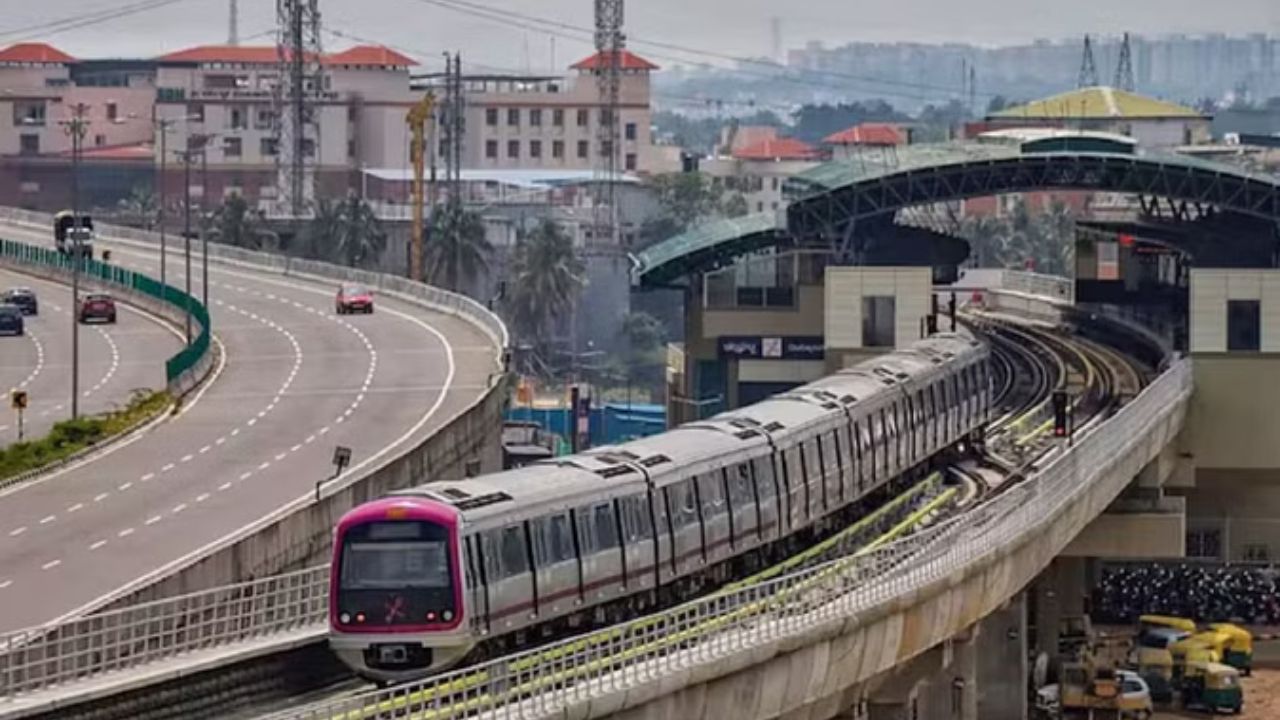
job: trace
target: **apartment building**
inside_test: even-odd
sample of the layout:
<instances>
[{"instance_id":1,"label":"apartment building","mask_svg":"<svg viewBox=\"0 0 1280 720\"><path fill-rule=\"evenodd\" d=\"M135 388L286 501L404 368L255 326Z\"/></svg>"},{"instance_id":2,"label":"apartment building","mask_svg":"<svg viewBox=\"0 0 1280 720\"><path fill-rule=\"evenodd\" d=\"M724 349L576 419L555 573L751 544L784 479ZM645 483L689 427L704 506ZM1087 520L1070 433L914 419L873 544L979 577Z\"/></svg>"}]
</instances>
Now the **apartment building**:
<instances>
[{"instance_id":1,"label":"apartment building","mask_svg":"<svg viewBox=\"0 0 1280 720\"><path fill-rule=\"evenodd\" d=\"M462 162L466 169L487 170L518 169L591 170L608 150L599 138L600 124L606 117L606 108L600 103L597 76L607 66L607 56L601 53L572 64L569 76L473 75L464 76L465 123ZM623 50L617 63L621 72L619 116L619 172L648 173L679 170L678 157L655 147L651 133L651 73L659 67L632 52ZM443 76L425 76L416 88L431 89L443 98Z\"/></svg>"},{"instance_id":2,"label":"apartment building","mask_svg":"<svg viewBox=\"0 0 1280 720\"><path fill-rule=\"evenodd\" d=\"M273 200L276 192L277 120L273 99L279 76L278 53L274 46L202 46L171 53L157 59L155 117L169 125L168 147L176 149L206 145L205 163L211 196L218 197L234 192L261 204ZM415 100L409 81L409 69L416 64L412 59L383 47L359 46L322 57L324 87L316 91L314 108L317 130L305 136L303 147L310 165L314 168L321 196L339 194L351 186L360 167L395 167L403 164L406 151L406 112ZM205 189L197 182L193 194L202 195Z\"/></svg>"},{"instance_id":3,"label":"apartment building","mask_svg":"<svg viewBox=\"0 0 1280 720\"><path fill-rule=\"evenodd\" d=\"M715 156L702 160L699 168L731 193L741 193L746 200L749 213L779 211L783 207L782 188L787 178L818 165L825 158L821 150L797 139L778 136L777 128L753 126L740 127L732 126L722 132L720 146Z\"/></svg>"}]
</instances>

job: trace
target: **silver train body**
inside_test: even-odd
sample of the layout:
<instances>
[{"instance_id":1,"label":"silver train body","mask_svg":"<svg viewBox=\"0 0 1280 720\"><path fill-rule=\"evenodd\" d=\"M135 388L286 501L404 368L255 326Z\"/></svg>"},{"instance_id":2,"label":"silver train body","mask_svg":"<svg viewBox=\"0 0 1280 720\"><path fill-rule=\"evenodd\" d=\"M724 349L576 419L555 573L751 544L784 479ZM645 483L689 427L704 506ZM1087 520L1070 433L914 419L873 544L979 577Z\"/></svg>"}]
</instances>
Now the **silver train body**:
<instances>
[{"instance_id":1,"label":"silver train body","mask_svg":"<svg viewBox=\"0 0 1280 720\"><path fill-rule=\"evenodd\" d=\"M666 602L693 596L703 588L803 547L818 531L850 521L847 512L860 499L961 441L980 434L992 411L990 355L986 346L965 335L944 333L747 407L647 438L464 481L431 483L356 509L340 524L335 546L330 643L340 657L363 677L397 682L448 668L483 644L487 652L508 651L576 627L616 622ZM374 571L363 567L362 553L384 547L348 539L379 534L399 538L397 548L409 548L395 523L422 517L422 536L440 544L435 555L420 549L387 551ZM414 598L428 587L448 610L450 625ZM382 609L396 604L431 613L437 622L382 614ZM409 551L435 560L409 560ZM391 528L359 534L380 524Z\"/></svg>"}]
</instances>

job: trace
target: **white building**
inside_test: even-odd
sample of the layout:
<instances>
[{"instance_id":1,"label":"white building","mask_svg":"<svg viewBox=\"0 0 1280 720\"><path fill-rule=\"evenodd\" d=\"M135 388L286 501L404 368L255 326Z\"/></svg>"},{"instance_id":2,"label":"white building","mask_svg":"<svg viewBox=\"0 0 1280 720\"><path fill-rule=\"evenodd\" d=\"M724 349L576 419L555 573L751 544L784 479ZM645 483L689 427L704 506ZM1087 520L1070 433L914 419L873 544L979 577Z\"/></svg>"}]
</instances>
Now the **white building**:
<instances>
[{"instance_id":1,"label":"white building","mask_svg":"<svg viewBox=\"0 0 1280 720\"><path fill-rule=\"evenodd\" d=\"M716 156L701 161L699 168L725 187L726 191L740 193L746 198L748 211L753 213L778 211L782 206L782 188L787 178L816 166L822 162L822 153L816 148L794 138L779 137L775 128L753 128L740 128L725 136L726 141Z\"/></svg>"}]
</instances>

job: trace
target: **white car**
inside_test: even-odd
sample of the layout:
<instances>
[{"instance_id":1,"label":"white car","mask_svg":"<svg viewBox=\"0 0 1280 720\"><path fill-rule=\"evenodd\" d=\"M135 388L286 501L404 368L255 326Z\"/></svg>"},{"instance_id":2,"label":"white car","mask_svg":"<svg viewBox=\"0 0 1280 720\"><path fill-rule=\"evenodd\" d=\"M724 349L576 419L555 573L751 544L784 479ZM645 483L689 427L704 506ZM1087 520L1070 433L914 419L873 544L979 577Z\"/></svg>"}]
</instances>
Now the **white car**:
<instances>
[{"instance_id":1,"label":"white car","mask_svg":"<svg viewBox=\"0 0 1280 720\"><path fill-rule=\"evenodd\" d=\"M1142 709L1125 711L1122 717L1133 720L1145 720L1151 716L1153 709L1148 685L1138 674L1127 670L1118 670L1117 675L1121 683L1121 695L1125 701L1125 705L1140 705ZM1060 688L1058 684L1050 684L1039 689L1036 694L1035 709L1039 712L1041 717L1061 717Z\"/></svg>"}]
</instances>

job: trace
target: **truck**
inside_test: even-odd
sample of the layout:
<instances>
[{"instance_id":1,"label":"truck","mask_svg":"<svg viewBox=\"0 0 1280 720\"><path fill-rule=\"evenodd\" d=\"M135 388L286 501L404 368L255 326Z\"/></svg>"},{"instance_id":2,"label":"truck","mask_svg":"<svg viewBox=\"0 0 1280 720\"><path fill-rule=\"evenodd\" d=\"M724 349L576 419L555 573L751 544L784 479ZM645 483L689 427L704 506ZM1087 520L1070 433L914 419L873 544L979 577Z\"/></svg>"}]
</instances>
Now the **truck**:
<instances>
[{"instance_id":1,"label":"truck","mask_svg":"<svg viewBox=\"0 0 1280 720\"><path fill-rule=\"evenodd\" d=\"M93 220L88 214L84 213L77 215L67 209L54 215L53 224L55 244L58 252L64 256L76 256L88 259L93 257L93 243L94 237Z\"/></svg>"}]
</instances>

